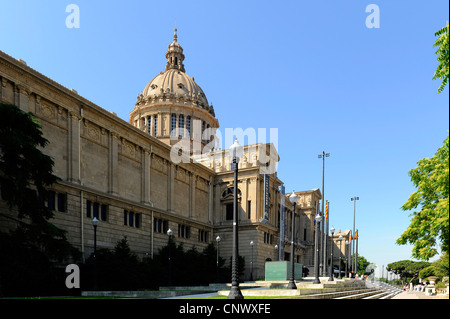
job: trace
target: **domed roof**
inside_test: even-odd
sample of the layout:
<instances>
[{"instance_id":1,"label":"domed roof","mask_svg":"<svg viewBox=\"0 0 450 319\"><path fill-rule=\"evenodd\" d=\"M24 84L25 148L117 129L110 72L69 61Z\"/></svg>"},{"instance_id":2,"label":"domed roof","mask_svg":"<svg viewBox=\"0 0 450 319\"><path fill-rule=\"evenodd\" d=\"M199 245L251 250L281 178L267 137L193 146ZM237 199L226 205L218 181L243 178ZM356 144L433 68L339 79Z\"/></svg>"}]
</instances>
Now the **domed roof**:
<instances>
[{"instance_id":1,"label":"domed roof","mask_svg":"<svg viewBox=\"0 0 450 319\"><path fill-rule=\"evenodd\" d=\"M188 75L185 72L183 61L185 57L183 53L183 49L177 41L177 28L174 31L174 40L168 47L166 54L167 64L164 72L162 72L153 78L146 86L142 92L138 97L137 105L149 100L156 101L161 98L165 99L163 101L172 100L179 102L184 101L184 102L189 101L201 108L205 109L214 116L215 116L213 107L209 105L208 101L203 91L197 83Z\"/></svg>"},{"instance_id":2,"label":"domed roof","mask_svg":"<svg viewBox=\"0 0 450 319\"><path fill-rule=\"evenodd\" d=\"M158 97L163 95L167 98L171 97L178 98L183 98L186 100L192 100L197 102L204 107L209 107L208 101L204 93L198 84L187 74L177 69L170 69L160 73L147 84L142 93L143 98L151 98Z\"/></svg>"}]
</instances>

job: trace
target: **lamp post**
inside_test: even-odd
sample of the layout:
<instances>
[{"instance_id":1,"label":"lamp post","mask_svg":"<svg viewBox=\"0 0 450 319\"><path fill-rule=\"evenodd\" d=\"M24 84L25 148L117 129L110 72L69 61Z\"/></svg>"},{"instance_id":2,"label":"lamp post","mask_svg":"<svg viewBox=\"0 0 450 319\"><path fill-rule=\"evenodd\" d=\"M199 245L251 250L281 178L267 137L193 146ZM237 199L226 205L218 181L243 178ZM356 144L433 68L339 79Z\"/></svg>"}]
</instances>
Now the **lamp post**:
<instances>
[{"instance_id":1,"label":"lamp post","mask_svg":"<svg viewBox=\"0 0 450 319\"><path fill-rule=\"evenodd\" d=\"M250 241L251 251L251 268L250 277L250 281L253 281L253 252L254 242L252 241Z\"/></svg>"},{"instance_id":2,"label":"lamp post","mask_svg":"<svg viewBox=\"0 0 450 319\"><path fill-rule=\"evenodd\" d=\"M339 279L342 279L341 266L341 262L342 260L340 256L339 261ZM339 236L340 248L340 252L339 256L341 255L342 251L342 244L343 236L341 235ZM347 268L347 263L346 265L346 270ZM345 254L344 255L345 257Z\"/></svg>"},{"instance_id":3,"label":"lamp post","mask_svg":"<svg viewBox=\"0 0 450 319\"><path fill-rule=\"evenodd\" d=\"M99 220L95 217L94 217L91 222L94 228L94 252L93 256L94 262L94 278L93 289L95 292L98 288L97 279L97 268L96 253L97 235L96 237L97 231L97 227L99 223Z\"/></svg>"},{"instance_id":4,"label":"lamp post","mask_svg":"<svg viewBox=\"0 0 450 319\"><path fill-rule=\"evenodd\" d=\"M325 276L327 263L326 264L327 252L327 241L326 239L328 232L325 228L326 221L324 220L323 224L321 226L323 237L320 239L323 244L321 245L323 250L323 266L321 270L323 276ZM324 174L325 162L325 158L330 156L330 153L326 153L323 150L322 154L319 154L318 157L323 159L323 164L322 185L322 213L324 213L325 194L324 189Z\"/></svg>"},{"instance_id":5,"label":"lamp post","mask_svg":"<svg viewBox=\"0 0 450 319\"><path fill-rule=\"evenodd\" d=\"M333 259L333 252L334 242L333 237L335 230L335 228L333 227L330 229L331 235L330 251L331 257L330 274L329 281L334 281L334 276Z\"/></svg>"},{"instance_id":6,"label":"lamp post","mask_svg":"<svg viewBox=\"0 0 450 319\"><path fill-rule=\"evenodd\" d=\"M168 255L169 269L168 286L172 286L172 273L171 256L171 237L173 233L173 231L169 228L167 232L168 238Z\"/></svg>"},{"instance_id":7,"label":"lamp post","mask_svg":"<svg viewBox=\"0 0 450 319\"><path fill-rule=\"evenodd\" d=\"M319 214L317 214L315 218L316 220L316 227L315 232L316 230L315 237L315 279L313 283L316 284L320 284L319 273L319 257L320 259L319 252L319 235L320 223L322 219L322 216Z\"/></svg>"},{"instance_id":8,"label":"lamp post","mask_svg":"<svg viewBox=\"0 0 450 319\"><path fill-rule=\"evenodd\" d=\"M279 249L278 245L275 245L274 247L275 253L274 251L275 255L275 260L278 261L279 256L278 251L278 247Z\"/></svg>"},{"instance_id":9,"label":"lamp post","mask_svg":"<svg viewBox=\"0 0 450 319\"><path fill-rule=\"evenodd\" d=\"M298 199L298 195L293 191L289 198L290 201L293 206L292 216L291 221L291 230L292 228L291 235L291 246L290 267L290 279L288 284L287 289L297 289L294 278L294 255L295 251L294 247L294 243L295 221L295 212L296 204Z\"/></svg>"},{"instance_id":10,"label":"lamp post","mask_svg":"<svg viewBox=\"0 0 450 319\"><path fill-rule=\"evenodd\" d=\"M348 255L347 251L349 251L349 242L347 239L345 242L345 256L346 264L345 277L348 277L348 273L349 269L348 264Z\"/></svg>"},{"instance_id":11,"label":"lamp post","mask_svg":"<svg viewBox=\"0 0 450 319\"><path fill-rule=\"evenodd\" d=\"M220 236L217 236L216 239L217 247L217 251L216 268L216 283L220 282L219 281L219 245L221 240Z\"/></svg>"},{"instance_id":12,"label":"lamp post","mask_svg":"<svg viewBox=\"0 0 450 319\"><path fill-rule=\"evenodd\" d=\"M239 287L238 268L238 206L237 202L238 190L238 166L239 160L243 153L243 148L239 144L237 138L234 143L229 150L230 157L232 158L232 162L234 166L234 191L233 214L233 243L232 266L232 286L229 294L227 298L230 299L244 299L244 298Z\"/></svg>"},{"instance_id":13,"label":"lamp post","mask_svg":"<svg viewBox=\"0 0 450 319\"><path fill-rule=\"evenodd\" d=\"M356 201L359 200L359 197L355 196L350 199L354 202L354 204L353 229L352 235L354 236L355 232L355 225L356 207ZM355 242L353 239L352 249L352 253L350 258L352 262L353 261L351 266L352 270L356 269L356 261L354 257L355 255Z\"/></svg>"}]
</instances>

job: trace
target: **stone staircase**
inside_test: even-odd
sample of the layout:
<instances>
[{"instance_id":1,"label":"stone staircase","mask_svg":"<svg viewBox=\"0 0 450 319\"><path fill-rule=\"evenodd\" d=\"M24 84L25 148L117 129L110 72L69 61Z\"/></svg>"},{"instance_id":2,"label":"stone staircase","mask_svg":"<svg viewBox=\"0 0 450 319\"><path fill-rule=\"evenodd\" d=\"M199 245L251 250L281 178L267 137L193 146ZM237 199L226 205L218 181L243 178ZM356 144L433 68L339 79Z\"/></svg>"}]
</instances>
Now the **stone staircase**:
<instances>
[{"instance_id":1,"label":"stone staircase","mask_svg":"<svg viewBox=\"0 0 450 319\"><path fill-rule=\"evenodd\" d=\"M356 279L334 279L334 281L328 281L328 277L320 278L321 284L313 284L314 278L306 278L301 281L296 282L297 289L286 289L288 281L267 281L255 282L253 289L244 283L240 284L242 295L250 297L273 297L291 299L390 299L402 290L392 286L383 285L379 283L369 283L365 281ZM218 291L218 295L227 296L229 289Z\"/></svg>"}]
</instances>

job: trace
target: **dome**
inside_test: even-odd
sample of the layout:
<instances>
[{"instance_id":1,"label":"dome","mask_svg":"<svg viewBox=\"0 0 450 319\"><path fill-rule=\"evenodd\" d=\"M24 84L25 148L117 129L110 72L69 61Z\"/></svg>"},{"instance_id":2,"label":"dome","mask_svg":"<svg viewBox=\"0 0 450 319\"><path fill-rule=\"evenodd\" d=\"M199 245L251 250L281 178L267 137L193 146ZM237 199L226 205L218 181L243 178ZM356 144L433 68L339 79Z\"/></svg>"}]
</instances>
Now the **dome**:
<instances>
[{"instance_id":1,"label":"dome","mask_svg":"<svg viewBox=\"0 0 450 319\"><path fill-rule=\"evenodd\" d=\"M209 107L208 101L203 91L197 83L190 76L178 69L168 69L155 77L148 83L142 92L142 99L151 99L160 97L180 99L195 101L200 107L208 109Z\"/></svg>"}]
</instances>

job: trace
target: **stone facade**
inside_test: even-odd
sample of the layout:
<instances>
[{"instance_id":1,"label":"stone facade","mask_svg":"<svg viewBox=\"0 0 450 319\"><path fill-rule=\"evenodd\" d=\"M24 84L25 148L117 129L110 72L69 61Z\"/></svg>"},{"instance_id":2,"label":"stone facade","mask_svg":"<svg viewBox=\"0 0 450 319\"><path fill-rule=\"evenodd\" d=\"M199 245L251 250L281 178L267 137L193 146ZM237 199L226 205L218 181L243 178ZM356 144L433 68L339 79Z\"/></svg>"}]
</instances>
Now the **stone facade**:
<instances>
[{"instance_id":1,"label":"stone facade","mask_svg":"<svg viewBox=\"0 0 450 319\"><path fill-rule=\"evenodd\" d=\"M26 65L24 61L18 60L0 51L0 102L18 105L23 111L33 113L41 124L44 135L50 142L43 151L55 160L54 173L62 180L53 186L55 198L55 217L53 223L66 230L69 241L81 250L85 259L93 250L93 228L90 220L96 215L100 221L97 233L98 248L111 248L126 235L131 248L141 257L155 255L168 241L166 230L172 229L177 242L182 242L187 250L194 245L200 250L220 236L220 255L229 260L232 253L232 223L229 212L232 203L233 173L228 152L214 149L203 155L192 153L186 162L174 163L171 158L170 114L176 114L176 124L180 124L180 116L199 119L207 127L215 128L219 125L212 108L200 88L193 85L184 73L183 56L175 35L174 42L168 47L166 72L176 72L182 80L179 87L152 95L148 93L141 94L127 122L81 96L74 90L66 88ZM275 173L269 174L269 218L264 223L264 176L261 172L261 156L266 155L270 144L256 144L244 146L244 156L239 164L239 253L246 258L246 279L249 279L251 251L250 241L255 242L253 278L264 279L264 263L268 260L278 260L280 241L280 227L281 182ZM314 236L313 218L321 197L320 190L297 192L299 196L296 212L296 261L312 269ZM289 257L291 214L292 206L286 193L285 204L286 209L284 257ZM162 120L156 134L150 128L155 114ZM0 228L9 228L15 226L0 214ZM278 153L270 152L270 166L279 161ZM10 214L4 202L0 199L0 209L3 214ZM152 84L165 82L153 79L145 89L151 89ZM186 89L191 84L183 97L175 91ZM211 140L196 140L203 147ZM196 143L195 136L190 136L191 143ZM187 129L185 120L182 127Z\"/></svg>"}]
</instances>

